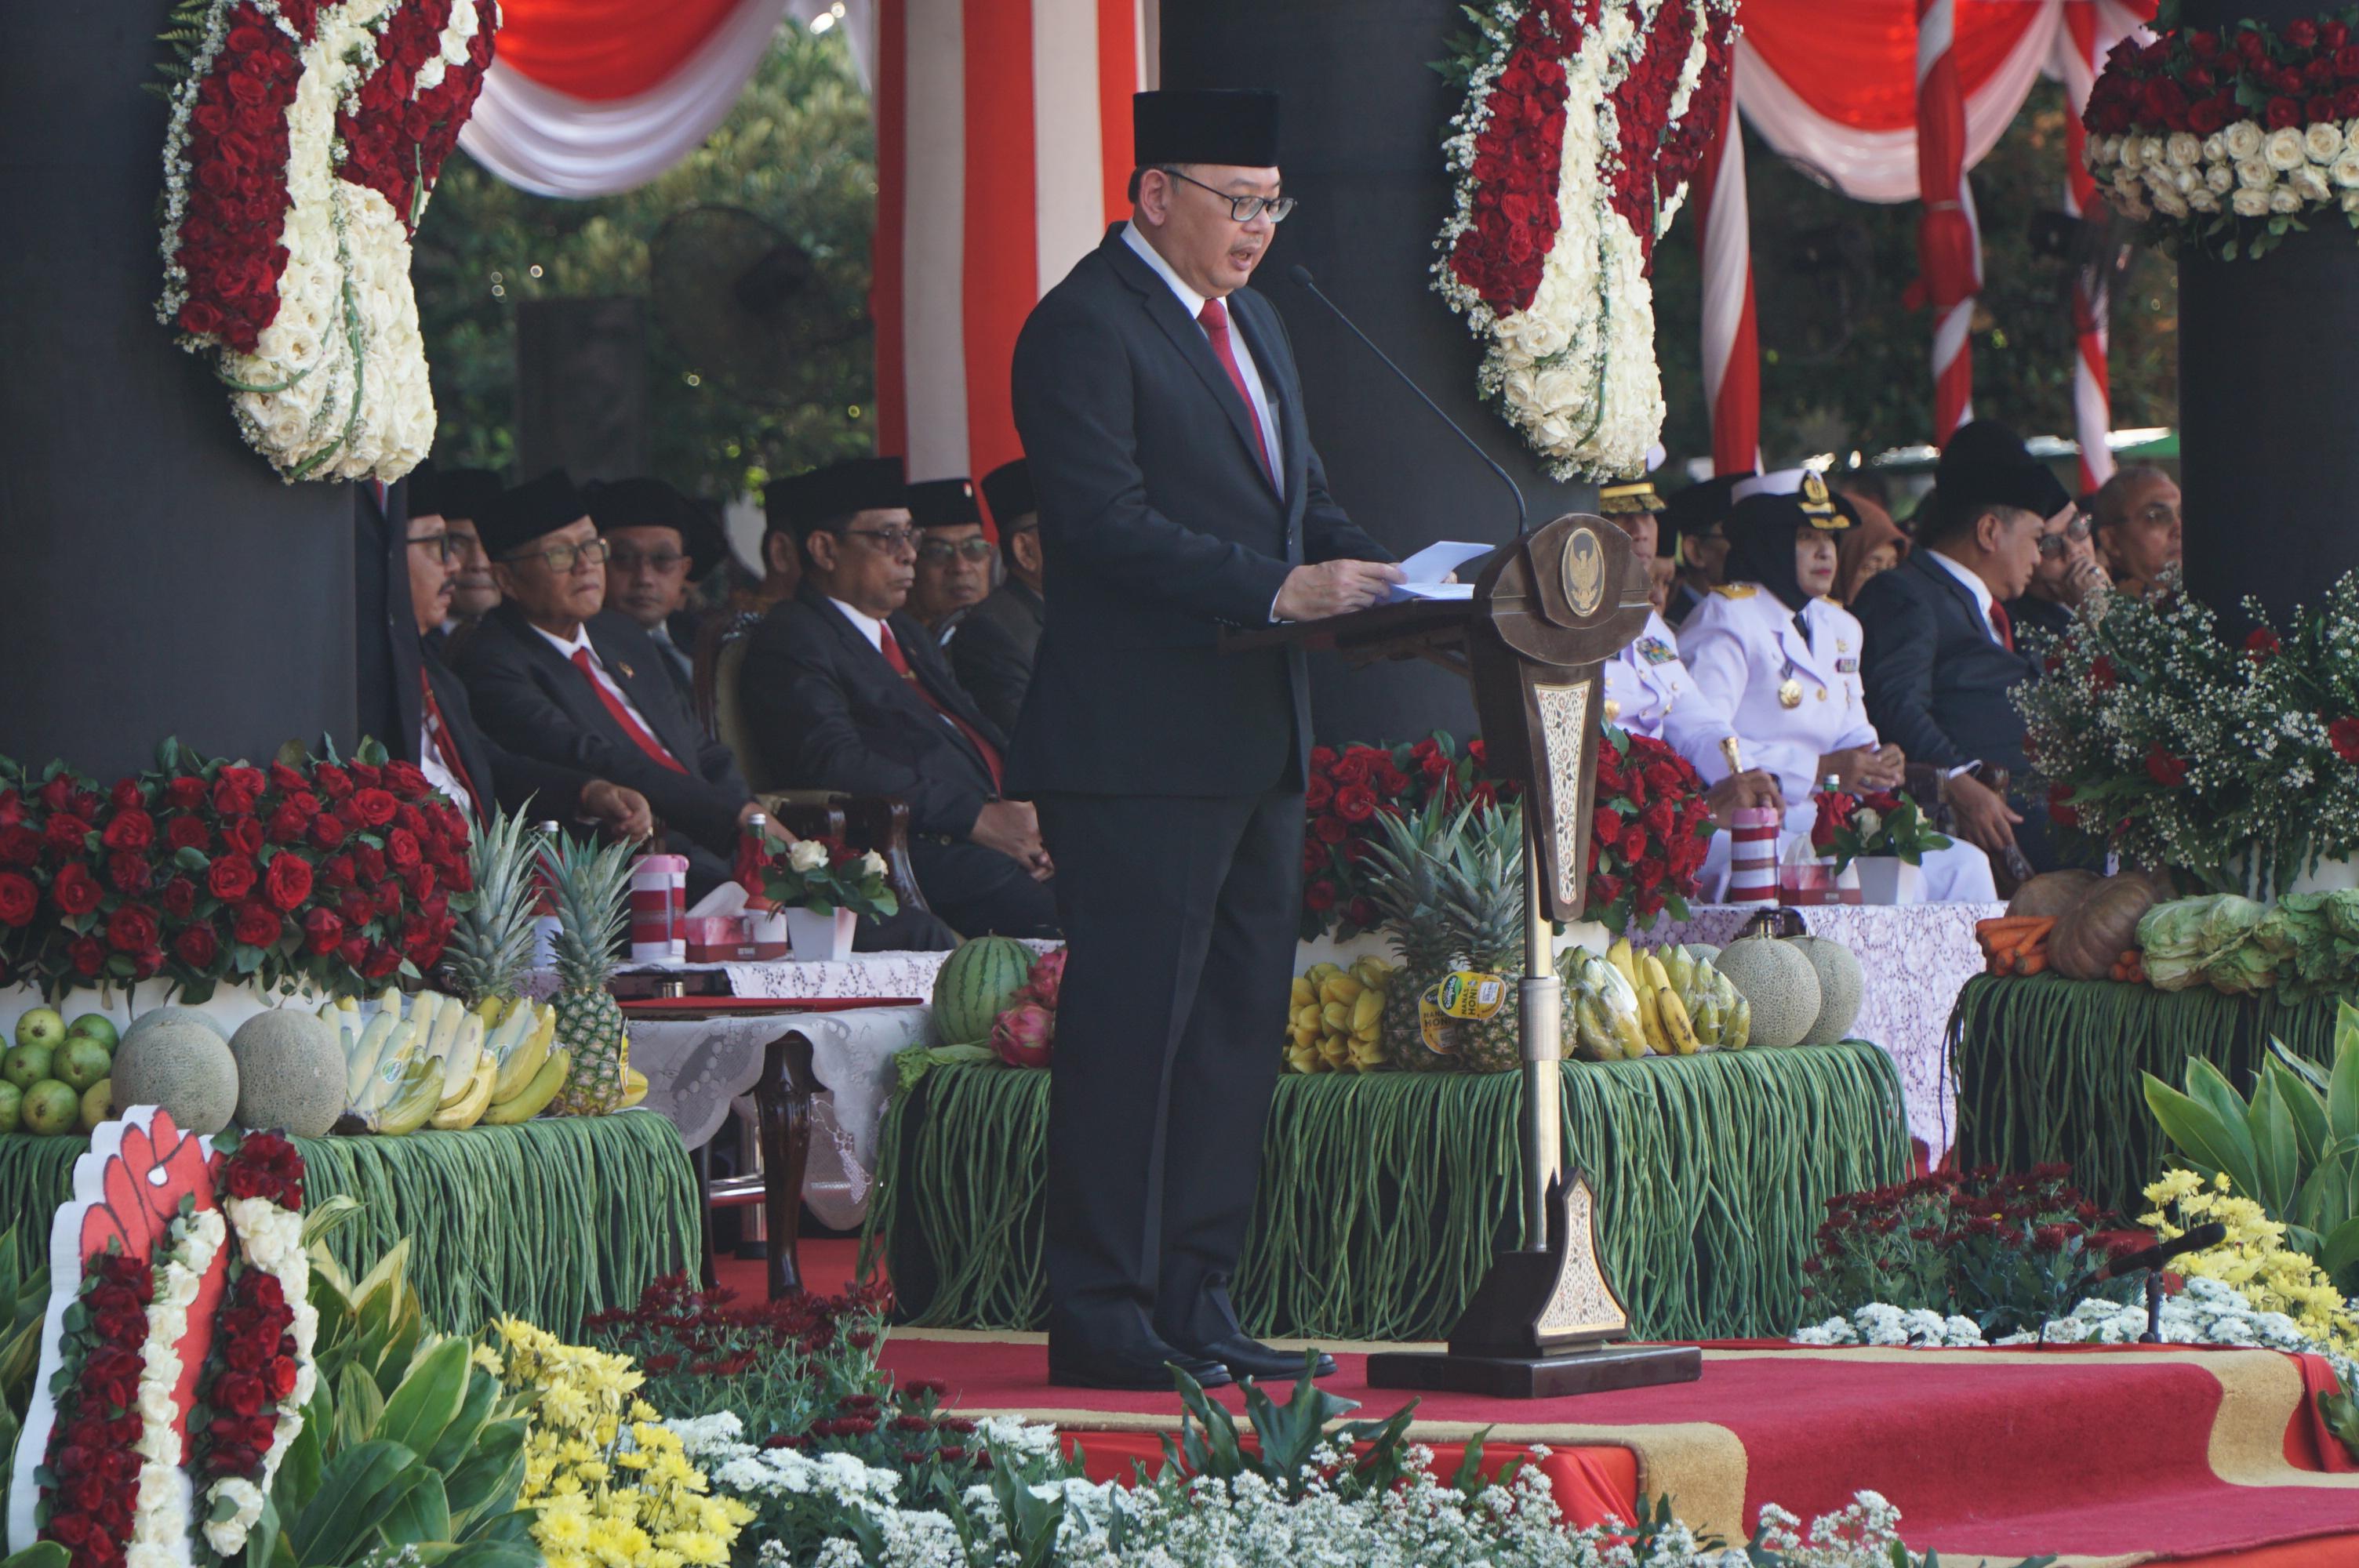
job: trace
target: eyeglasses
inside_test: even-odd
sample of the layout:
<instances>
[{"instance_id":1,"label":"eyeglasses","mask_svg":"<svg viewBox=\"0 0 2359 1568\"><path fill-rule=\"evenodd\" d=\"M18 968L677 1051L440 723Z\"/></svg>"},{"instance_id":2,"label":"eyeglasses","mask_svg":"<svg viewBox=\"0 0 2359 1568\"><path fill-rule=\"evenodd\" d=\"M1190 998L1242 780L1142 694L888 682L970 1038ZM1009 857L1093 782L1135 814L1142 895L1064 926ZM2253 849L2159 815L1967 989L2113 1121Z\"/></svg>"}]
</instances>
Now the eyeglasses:
<instances>
[{"instance_id":1,"label":"eyeglasses","mask_svg":"<svg viewBox=\"0 0 2359 1568\"><path fill-rule=\"evenodd\" d=\"M659 575L667 576L681 568L690 557L679 552L662 552L645 555L626 550L610 550L611 563L617 572L628 573L644 568Z\"/></svg>"},{"instance_id":2,"label":"eyeglasses","mask_svg":"<svg viewBox=\"0 0 2359 1568\"><path fill-rule=\"evenodd\" d=\"M408 539L407 543L412 548L424 547L446 563L460 558L465 553L466 542L462 536L449 534L435 534Z\"/></svg>"},{"instance_id":3,"label":"eyeglasses","mask_svg":"<svg viewBox=\"0 0 2359 1568\"><path fill-rule=\"evenodd\" d=\"M599 565L607 561L613 552L607 540L592 539L580 544L560 544L539 550L516 554L502 558L511 564L517 564L535 556L546 562L553 573L563 576L582 567Z\"/></svg>"},{"instance_id":4,"label":"eyeglasses","mask_svg":"<svg viewBox=\"0 0 2359 1568\"><path fill-rule=\"evenodd\" d=\"M2042 534L2038 542L2039 552L2044 557L2062 554L2070 546L2085 542L2092 536L2093 524L2091 514L2085 512L2078 512L2068 523L2061 532L2054 534Z\"/></svg>"},{"instance_id":5,"label":"eyeglasses","mask_svg":"<svg viewBox=\"0 0 2359 1568\"><path fill-rule=\"evenodd\" d=\"M918 552L919 559L938 563L959 557L976 562L987 560L995 552L995 547L988 539L979 535L958 541L930 540L920 545Z\"/></svg>"},{"instance_id":6,"label":"eyeglasses","mask_svg":"<svg viewBox=\"0 0 2359 1568\"><path fill-rule=\"evenodd\" d=\"M877 547L885 552L897 555L913 548L917 543L918 530L908 525L897 525L881 528L864 529L845 528L840 531L842 536L864 538L875 541Z\"/></svg>"},{"instance_id":7,"label":"eyeglasses","mask_svg":"<svg viewBox=\"0 0 2359 1568\"><path fill-rule=\"evenodd\" d=\"M1243 224L1266 213L1272 224L1283 222L1296 207L1296 199L1288 196L1266 197L1256 195L1234 195L1188 176L1175 168L1158 166L1167 176L1206 190L1229 202L1233 221Z\"/></svg>"}]
</instances>

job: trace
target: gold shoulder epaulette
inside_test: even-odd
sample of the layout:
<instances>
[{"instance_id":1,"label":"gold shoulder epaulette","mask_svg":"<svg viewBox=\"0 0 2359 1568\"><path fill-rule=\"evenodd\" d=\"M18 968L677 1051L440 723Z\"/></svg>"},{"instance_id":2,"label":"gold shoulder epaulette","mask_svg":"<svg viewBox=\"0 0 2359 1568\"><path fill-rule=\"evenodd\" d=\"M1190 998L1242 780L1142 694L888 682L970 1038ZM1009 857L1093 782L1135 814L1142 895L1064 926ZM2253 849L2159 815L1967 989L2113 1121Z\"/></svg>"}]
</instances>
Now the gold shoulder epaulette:
<instances>
[{"instance_id":1,"label":"gold shoulder epaulette","mask_svg":"<svg viewBox=\"0 0 2359 1568\"><path fill-rule=\"evenodd\" d=\"M1725 583L1712 586L1710 591L1717 595L1733 600L1744 600L1754 596L1759 591L1756 585L1746 583Z\"/></svg>"}]
</instances>

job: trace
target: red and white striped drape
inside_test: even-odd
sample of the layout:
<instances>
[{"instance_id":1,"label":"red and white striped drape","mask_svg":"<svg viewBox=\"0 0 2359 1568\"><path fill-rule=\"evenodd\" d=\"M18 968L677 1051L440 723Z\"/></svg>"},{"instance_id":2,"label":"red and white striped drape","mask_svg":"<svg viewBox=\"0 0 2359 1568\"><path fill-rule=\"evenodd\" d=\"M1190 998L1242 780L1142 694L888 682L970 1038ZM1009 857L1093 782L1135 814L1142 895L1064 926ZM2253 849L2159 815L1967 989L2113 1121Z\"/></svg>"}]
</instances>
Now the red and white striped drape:
<instances>
[{"instance_id":1,"label":"red and white striped drape","mask_svg":"<svg viewBox=\"0 0 2359 1568\"><path fill-rule=\"evenodd\" d=\"M2115 467L2107 439L2111 427L2109 391L2107 294L2103 266L2075 274L2071 302L2075 333L2073 403L2081 492L2092 492L2112 476ZM2065 0L2065 30L2059 39L2058 64L2068 99L2066 211L2078 218L2097 200L2095 181L2085 168L2082 155L2086 133L2079 116L2091 90L2098 59L2098 20L2094 0Z\"/></svg>"},{"instance_id":2,"label":"red and white striped drape","mask_svg":"<svg viewBox=\"0 0 2359 1568\"><path fill-rule=\"evenodd\" d=\"M1932 364L1935 385L1933 439L1940 446L1973 416L1971 327L1981 276L1980 235L1965 171L1965 119L1963 92L1952 51L1957 0L1919 0L1917 55L1917 158L1922 211L1919 230L1919 283L1934 314Z\"/></svg>"},{"instance_id":3,"label":"red and white striped drape","mask_svg":"<svg viewBox=\"0 0 2359 1568\"><path fill-rule=\"evenodd\" d=\"M1144 84L1140 0L884 0L877 36L878 197L873 309L877 336L878 450L905 453L913 480L980 473L1021 455L1009 406L1009 365L1017 332L1032 306L1128 211L1131 95Z\"/></svg>"},{"instance_id":4,"label":"red and white striped drape","mask_svg":"<svg viewBox=\"0 0 2359 1568\"><path fill-rule=\"evenodd\" d=\"M1724 103L1723 124L1698 168L1691 195L1703 265L1701 315L1702 364L1711 423L1714 472L1730 474L1759 467L1760 365L1749 241L1749 216L1743 142L1733 93Z\"/></svg>"}]
</instances>

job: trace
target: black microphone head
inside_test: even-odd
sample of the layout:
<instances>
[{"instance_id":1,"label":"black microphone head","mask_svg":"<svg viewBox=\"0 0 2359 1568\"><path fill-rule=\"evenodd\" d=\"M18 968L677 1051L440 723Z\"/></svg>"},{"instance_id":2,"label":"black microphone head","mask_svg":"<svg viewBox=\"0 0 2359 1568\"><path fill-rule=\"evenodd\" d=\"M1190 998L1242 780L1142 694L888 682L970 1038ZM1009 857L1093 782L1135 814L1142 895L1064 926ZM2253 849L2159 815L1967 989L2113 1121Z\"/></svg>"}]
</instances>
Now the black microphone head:
<instances>
[{"instance_id":1,"label":"black microphone head","mask_svg":"<svg viewBox=\"0 0 2359 1568\"><path fill-rule=\"evenodd\" d=\"M1307 267L1298 264L1289 267L1288 276L1292 282L1300 287L1307 288L1315 288L1313 276Z\"/></svg>"}]
</instances>

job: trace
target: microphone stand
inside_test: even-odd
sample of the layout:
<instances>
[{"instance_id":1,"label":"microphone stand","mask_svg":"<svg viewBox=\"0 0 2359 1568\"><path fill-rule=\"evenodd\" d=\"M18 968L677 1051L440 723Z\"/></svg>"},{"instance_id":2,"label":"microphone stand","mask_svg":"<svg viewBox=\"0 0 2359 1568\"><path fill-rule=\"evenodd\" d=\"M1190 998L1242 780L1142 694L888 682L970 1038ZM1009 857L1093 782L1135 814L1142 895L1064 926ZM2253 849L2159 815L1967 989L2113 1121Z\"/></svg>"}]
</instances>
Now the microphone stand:
<instances>
[{"instance_id":1,"label":"microphone stand","mask_svg":"<svg viewBox=\"0 0 2359 1568\"><path fill-rule=\"evenodd\" d=\"M2223 1223L2211 1222L2199 1227L2176 1238L2114 1260L2106 1269L2105 1277L2110 1279L2145 1271L2144 1293L2147 1320L2146 1332L2139 1336L2138 1344L2161 1345L2159 1316L2164 1295L2163 1265L2182 1255L2219 1245L2227 1236Z\"/></svg>"}]
</instances>

